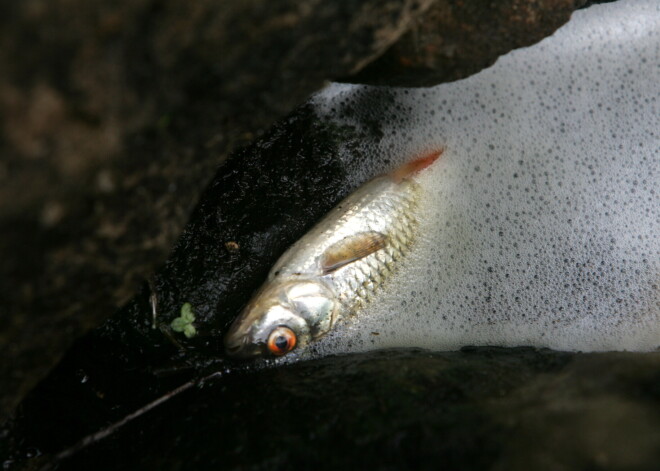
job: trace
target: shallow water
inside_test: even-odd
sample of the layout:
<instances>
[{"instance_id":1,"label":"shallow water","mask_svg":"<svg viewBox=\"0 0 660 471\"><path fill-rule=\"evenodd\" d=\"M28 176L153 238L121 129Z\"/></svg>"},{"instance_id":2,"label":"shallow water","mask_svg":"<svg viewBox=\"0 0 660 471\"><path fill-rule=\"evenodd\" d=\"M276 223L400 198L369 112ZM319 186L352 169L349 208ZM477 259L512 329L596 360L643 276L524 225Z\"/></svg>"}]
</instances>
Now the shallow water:
<instances>
[{"instance_id":1,"label":"shallow water","mask_svg":"<svg viewBox=\"0 0 660 471\"><path fill-rule=\"evenodd\" d=\"M432 148L446 148L441 160L418 178L427 191L419 242L377 301L320 343L320 354L405 346L447 350L466 345L533 346L575 351L656 350L660 342L660 3L646 0L632 0L597 6L575 13L570 22L539 44L503 55L494 66L464 80L427 89L391 90L389 100L364 99L385 92L368 87L335 85L313 100L329 120L364 128L370 119L379 119L379 135L361 148L373 161L373 168L383 169L383 160L396 164Z\"/></svg>"}]
</instances>

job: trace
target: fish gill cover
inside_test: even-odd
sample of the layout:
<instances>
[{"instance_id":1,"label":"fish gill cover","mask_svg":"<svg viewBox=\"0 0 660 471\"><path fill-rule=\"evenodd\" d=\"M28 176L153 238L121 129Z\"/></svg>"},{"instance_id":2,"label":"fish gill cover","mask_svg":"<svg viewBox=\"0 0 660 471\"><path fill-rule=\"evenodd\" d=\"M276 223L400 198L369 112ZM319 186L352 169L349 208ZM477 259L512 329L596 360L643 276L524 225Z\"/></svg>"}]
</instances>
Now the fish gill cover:
<instances>
[{"instance_id":1,"label":"fish gill cover","mask_svg":"<svg viewBox=\"0 0 660 471\"><path fill-rule=\"evenodd\" d=\"M427 89L390 89L391 99L372 108L373 98L386 92L367 86L334 85L314 98L317 109L331 121L368 128L378 121L379 135L362 149L382 172L384 159L395 165L426 149L445 147L443 158L421 180L426 191L426 213L421 228L421 241L383 294L366 311L322 340L316 354L408 346L445 350L467 345L534 346L566 350L654 350L660 345L660 4L652 0L637 0L597 6L575 13L570 22L540 44L505 55L492 67L464 80Z\"/></svg>"}]
</instances>

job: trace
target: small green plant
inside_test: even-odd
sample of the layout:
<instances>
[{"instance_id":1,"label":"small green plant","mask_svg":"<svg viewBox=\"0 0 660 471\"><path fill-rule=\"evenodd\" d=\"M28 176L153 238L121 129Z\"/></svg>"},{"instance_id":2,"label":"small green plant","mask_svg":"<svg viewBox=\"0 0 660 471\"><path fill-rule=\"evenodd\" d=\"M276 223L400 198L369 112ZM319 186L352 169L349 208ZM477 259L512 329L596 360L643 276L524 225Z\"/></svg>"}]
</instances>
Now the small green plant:
<instances>
[{"instance_id":1,"label":"small green plant","mask_svg":"<svg viewBox=\"0 0 660 471\"><path fill-rule=\"evenodd\" d=\"M192 305L186 302L182 305L181 310L181 315L173 320L170 325L173 331L177 332L181 332L188 338L194 337L197 333L196 329L193 323L195 319L195 316L192 310Z\"/></svg>"}]
</instances>

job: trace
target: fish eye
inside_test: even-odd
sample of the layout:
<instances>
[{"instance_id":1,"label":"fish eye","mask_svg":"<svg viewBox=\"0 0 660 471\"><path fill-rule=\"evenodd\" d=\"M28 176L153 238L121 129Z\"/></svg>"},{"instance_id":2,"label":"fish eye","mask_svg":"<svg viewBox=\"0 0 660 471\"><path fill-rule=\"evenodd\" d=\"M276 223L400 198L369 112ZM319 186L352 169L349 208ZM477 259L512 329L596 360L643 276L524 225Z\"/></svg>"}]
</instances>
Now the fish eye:
<instances>
[{"instance_id":1,"label":"fish eye","mask_svg":"<svg viewBox=\"0 0 660 471\"><path fill-rule=\"evenodd\" d=\"M280 356L289 352L296 346L297 338L295 333L289 328L285 326L278 326L270 333L267 344L269 350L273 355Z\"/></svg>"}]
</instances>

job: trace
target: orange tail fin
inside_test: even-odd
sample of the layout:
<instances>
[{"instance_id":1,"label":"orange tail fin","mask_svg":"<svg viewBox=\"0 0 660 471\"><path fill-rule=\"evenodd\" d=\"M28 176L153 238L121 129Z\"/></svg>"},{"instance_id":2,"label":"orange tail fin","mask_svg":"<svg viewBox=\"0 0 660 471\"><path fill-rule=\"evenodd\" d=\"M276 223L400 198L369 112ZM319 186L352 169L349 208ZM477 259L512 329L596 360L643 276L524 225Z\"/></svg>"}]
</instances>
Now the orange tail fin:
<instances>
[{"instance_id":1,"label":"orange tail fin","mask_svg":"<svg viewBox=\"0 0 660 471\"><path fill-rule=\"evenodd\" d=\"M441 155L444 151L444 149L440 149L429 153L415 159L403 165L394 171L391 176L397 183L414 175L433 164Z\"/></svg>"}]
</instances>

